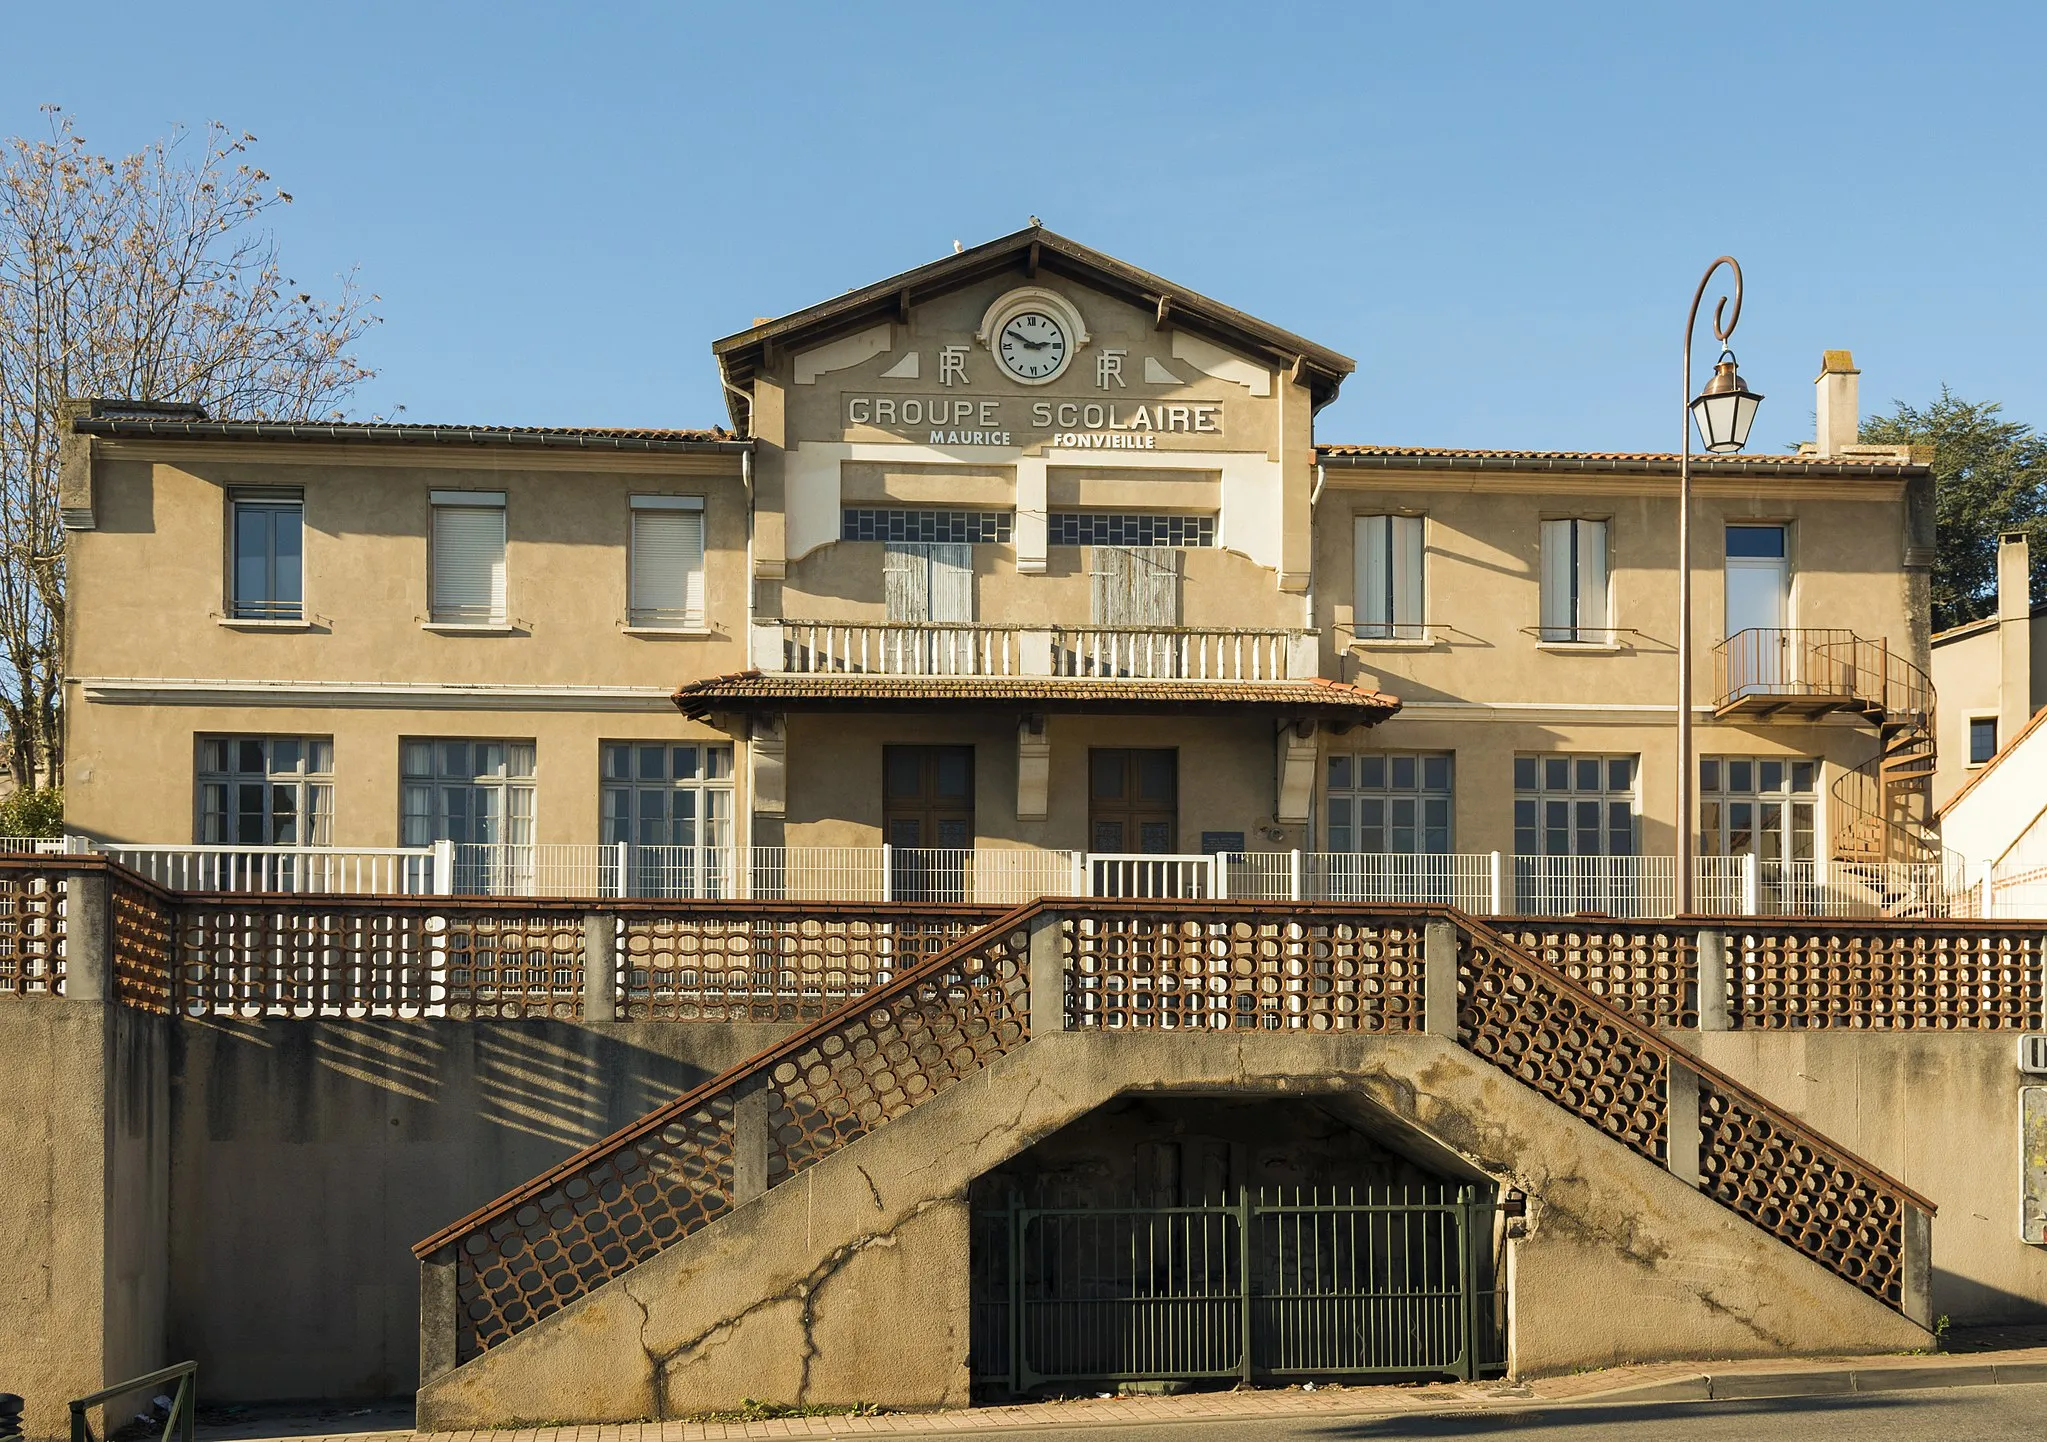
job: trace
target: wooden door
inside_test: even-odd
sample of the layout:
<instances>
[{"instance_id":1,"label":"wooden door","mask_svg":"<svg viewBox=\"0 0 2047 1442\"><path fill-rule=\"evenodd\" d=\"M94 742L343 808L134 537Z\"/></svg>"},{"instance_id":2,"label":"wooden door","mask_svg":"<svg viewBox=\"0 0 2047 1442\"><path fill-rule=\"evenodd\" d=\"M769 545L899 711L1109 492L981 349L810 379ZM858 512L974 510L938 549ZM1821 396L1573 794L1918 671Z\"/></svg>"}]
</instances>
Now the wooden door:
<instances>
[{"instance_id":1,"label":"wooden door","mask_svg":"<svg viewBox=\"0 0 2047 1442\"><path fill-rule=\"evenodd\" d=\"M1090 753L1090 850L1098 852L1162 854L1177 851L1177 752L1172 749L1132 748L1093 748Z\"/></svg>"},{"instance_id":2,"label":"wooden door","mask_svg":"<svg viewBox=\"0 0 2047 1442\"><path fill-rule=\"evenodd\" d=\"M888 746L884 748L884 835L894 850L891 865L891 895L899 901L965 901L971 892L971 849L974 844L972 746Z\"/></svg>"}]
</instances>

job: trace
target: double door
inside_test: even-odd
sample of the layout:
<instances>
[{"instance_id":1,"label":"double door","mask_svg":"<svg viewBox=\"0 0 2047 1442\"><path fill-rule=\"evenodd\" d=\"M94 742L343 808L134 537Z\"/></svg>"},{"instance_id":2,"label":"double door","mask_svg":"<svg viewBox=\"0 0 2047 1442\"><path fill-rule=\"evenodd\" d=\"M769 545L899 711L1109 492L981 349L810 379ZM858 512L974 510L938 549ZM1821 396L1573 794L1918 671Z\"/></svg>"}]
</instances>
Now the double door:
<instances>
[{"instance_id":1,"label":"double door","mask_svg":"<svg viewBox=\"0 0 2047 1442\"><path fill-rule=\"evenodd\" d=\"M974 755L972 746L888 746L884 748L884 834L892 849L890 895L902 901L964 901L971 895L971 865L974 842Z\"/></svg>"}]
</instances>

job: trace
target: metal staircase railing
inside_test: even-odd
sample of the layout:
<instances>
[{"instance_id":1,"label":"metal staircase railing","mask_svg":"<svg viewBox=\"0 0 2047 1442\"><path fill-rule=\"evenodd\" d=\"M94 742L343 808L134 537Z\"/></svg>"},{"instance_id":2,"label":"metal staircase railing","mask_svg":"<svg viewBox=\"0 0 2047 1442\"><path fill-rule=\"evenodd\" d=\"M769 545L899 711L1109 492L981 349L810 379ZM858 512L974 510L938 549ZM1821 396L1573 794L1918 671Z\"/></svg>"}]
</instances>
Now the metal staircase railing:
<instances>
[{"instance_id":1,"label":"metal staircase railing","mask_svg":"<svg viewBox=\"0 0 2047 1442\"><path fill-rule=\"evenodd\" d=\"M1876 731L1880 750L1868 763L1843 771L1834 782L1832 858L1851 862L1924 861L1940 858L1940 843L1932 820L1931 785L1935 755L1935 690L1926 672L1892 650L1887 639L1862 637L1841 628L1751 628L1736 632L1715 648L1715 710L1720 717L1815 716L1829 711L1850 713L1868 722Z\"/></svg>"},{"instance_id":2,"label":"metal staircase railing","mask_svg":"<svg viewBox=\"0 0 2047 1442\"><path fill-rule=\"evenodd\" d=\"M1888 1306L1916 1317L1926 1300L1907 1275L1921 1275L1933 1204L1493 931L1450 908L1172 901L1045 901L1023 905L890 982L422 1241L422 1376L428 1381L541 1321L772 1187L936 1096L1047 1030L1450 1031L1427 1023L1428 995L1455 996L1455 1041L1647 1159L1695 1180L1702 1191ZM1455 966L1456 990L1429 984L1431 966Z\"/></svg>"}]
</instances>

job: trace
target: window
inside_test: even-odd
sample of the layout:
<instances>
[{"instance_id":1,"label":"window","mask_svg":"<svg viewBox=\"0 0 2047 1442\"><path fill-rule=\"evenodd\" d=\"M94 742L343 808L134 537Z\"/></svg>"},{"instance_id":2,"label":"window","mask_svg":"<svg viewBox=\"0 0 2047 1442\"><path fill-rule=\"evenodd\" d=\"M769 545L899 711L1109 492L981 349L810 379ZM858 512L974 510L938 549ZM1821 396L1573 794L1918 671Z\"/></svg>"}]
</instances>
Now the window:
<instances>
[{"instance_id":1,"label":"window","mask_svg":"<svg viewBox=\"0 0 2047 1442\"><path fill-rule=\"evenodd\" d=\"M406 738L401 741L401 844L420 847L443 839L459 843L531 846L535 806L535 744L529 741Z\"/></svg>"},{"instance_id":2,"label":"window","mask_svg":"<svg viewBox=\"0 0 2047 1442\"><path fill-rule=\"evenodd\" d=\"M506 619L506 547L505 496L503 492L431 491L430 566L430 616L433 623L503 625Z\"/></svg>"},{"instance_id":3,"label":"window","mask_svg":"<svg viewBox=\"0 0 2047 1442\"><path fill-rule=\"evenodd\" d=\"M1179 515L1140 513L1056 511L1049 514L1048 544L1066 546L1099 545L1130 547L1211 547L1215 544L1215 517L1206 515Z\"/></svg>"},{"instance_id":4,"label":"window","mask_svg":"<svg viewBox=\"0 0 2047 1442\"><path fill-rule=\"evenodd\" d=\"M944 622L971 622L974 617L973 559L971 546L965 544L888 542L884 551L884 594L887 620L894 623Z\"/></svg>"},{"instance_id":5,"label":"window","mask_svg":"<svg viewBox=\"0 0 2047 1442\"><path fill-rule=\"evenodd\" d=\"M1540 639L1545 642L1600 642L1608 638L1608 572L1606 554L1606 520L1560 519L1541 522Z\"/></svg>"},{"instance_id":6,"label":"window","mask_svg":"<svg viewBox=\"0 0 2047 1442\"><path fill-rule=\"evenodd\" d=\"M1012 535L1012 516L1010 512L942 509L870 508L845 507L842 512L842 541L884 541L922 543L987 544L1010 542Z\"/></svg>"},{"instance_id":7,"label":"window","mask_svg":"<svg viewBox=\"0 0 2047 1442\"><path fill-rule=\"evenodd\" d=\"M1360 638L1423 639L1423 517L1380 515L1356 518L1356 633Z\"/></svg>"},{"instance_id":8,"label":"window","mask_svg":"<svg viewBox=\"0 0 2047 1442\"><path fill-rule=\"evenodd\" d=\"M1635 784L1638 768L1634 756L1564 755L1523 755L1514 758L1515 850L1520 856L1631 856L1636 850Z\"/></svg>"},{"instance_id":9,"label":"window","mask_svg":"<svg viewBox=\"0 0 2047 1442\"><path fill-rule=\"evenodd\" d=\"M1326 764L1329 851L1344 852L1444 855L1452 850L1452 757L1447 754L1366 753L1328 756Z\"/></svg>"},{"instance_id":10,"label":"window","mask_svg":"<svg viewBox=\"0 0 2047 1442\"><path fill-rule=\"evenodd\" d=\"M1969 717L1968 726L1968 765L1979 766L1987 763L1995 756L1998 749L1998 719L1994 716Z\"/></svg>"},{"instance_id":11,"label":"window","mask_svg":"<svg viewBox=\"0 0 2047 1442\"><path fill-rule=\"evenodd\" d=\"M629 843L633 895L693 897L729 895L733 806L733 749L729 744L603 743L600 788L602 837L606 843Z\"/></svg>"},{"instance_id":12,"label":"window","mask_svg":"<svg viewBox=\"0 0 2047 1442\"><path fill-rule=\"evenodd\" d=\"M261 846L330 846L333 811L333 751L330 737L215 736L199 738L197 774L197 841L202 844Z\"/></svg>"},{"instance_id":13,"label":"window","mask_svg":"<svg viewBox=\"0 0 2047 1442\"><path fill-rule=\"evenodd\" d=\"M1092 621L1095 626L1150 631L1171 628L1179 624L1182 583L1182 557L1178 548L1098 546L1093 549L1090 572Z\"/></svg>"},{"instance_id":14,"label":"window","mask_svg":"<svg viewBox=\"0 0 2047 1442\"><path fill-rule=\"evenodd\" d=\"M236 619L303 620L303 496L297 491L237 490L231 493L230 615Z\"/></svg>"},{"instance_id":15,"label":"window","mask_svg":"<svg viewBox=\"0 0 2047 1442\"><path fill-rule=\"evenodd\" d=\"M705 621L703 499L698 497L635 495L631 500L628 625L649 628L701 628Z\"/></svg>"},{"instance_id":16,"label":"window","mask_svg":"<svg viewBox=\"0 0 2047 1442\"><path fill-rule=\"evenodd\" d=\"M1758 855L1762 861L1813 861L1818 762L1808 759L1709 756L1699 759L1699 853L1704 856Z\"/></svg>"}]
</instances>

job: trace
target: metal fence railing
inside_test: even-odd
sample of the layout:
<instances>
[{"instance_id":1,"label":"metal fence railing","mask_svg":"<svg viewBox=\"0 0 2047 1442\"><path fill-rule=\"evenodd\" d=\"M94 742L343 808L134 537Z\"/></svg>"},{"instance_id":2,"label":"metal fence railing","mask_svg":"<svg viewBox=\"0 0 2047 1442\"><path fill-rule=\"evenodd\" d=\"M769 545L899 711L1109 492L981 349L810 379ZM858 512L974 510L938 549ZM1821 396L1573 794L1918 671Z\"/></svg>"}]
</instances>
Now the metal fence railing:
<instances>
[{"instance_id":1,"label":"metal fence railing","mask_svg":"<svg viewBox=\"0 0 2047 1442\"><path fill-rule=\"evenodd\" d=\"M732 900L1013 905L1047 896L1162 897L1451 905L1474 915L1668 917L1675 902L1675 860L1668 856L1510 856L1500 852L1444 854L1331 852L1097 853L1029 847L913 848L882 846L735 847L702 845L437 843L413 849L98 844L74 837L0 839L0 856L99 852L171 891L617 899ZM1702 915L1805 915L1819 917L2047 916L2047 866L1971 867L1956 857L1926 862L1767 861L1744 855L1695 857L1693 912Z\"/></svg>"}]
</instances>

